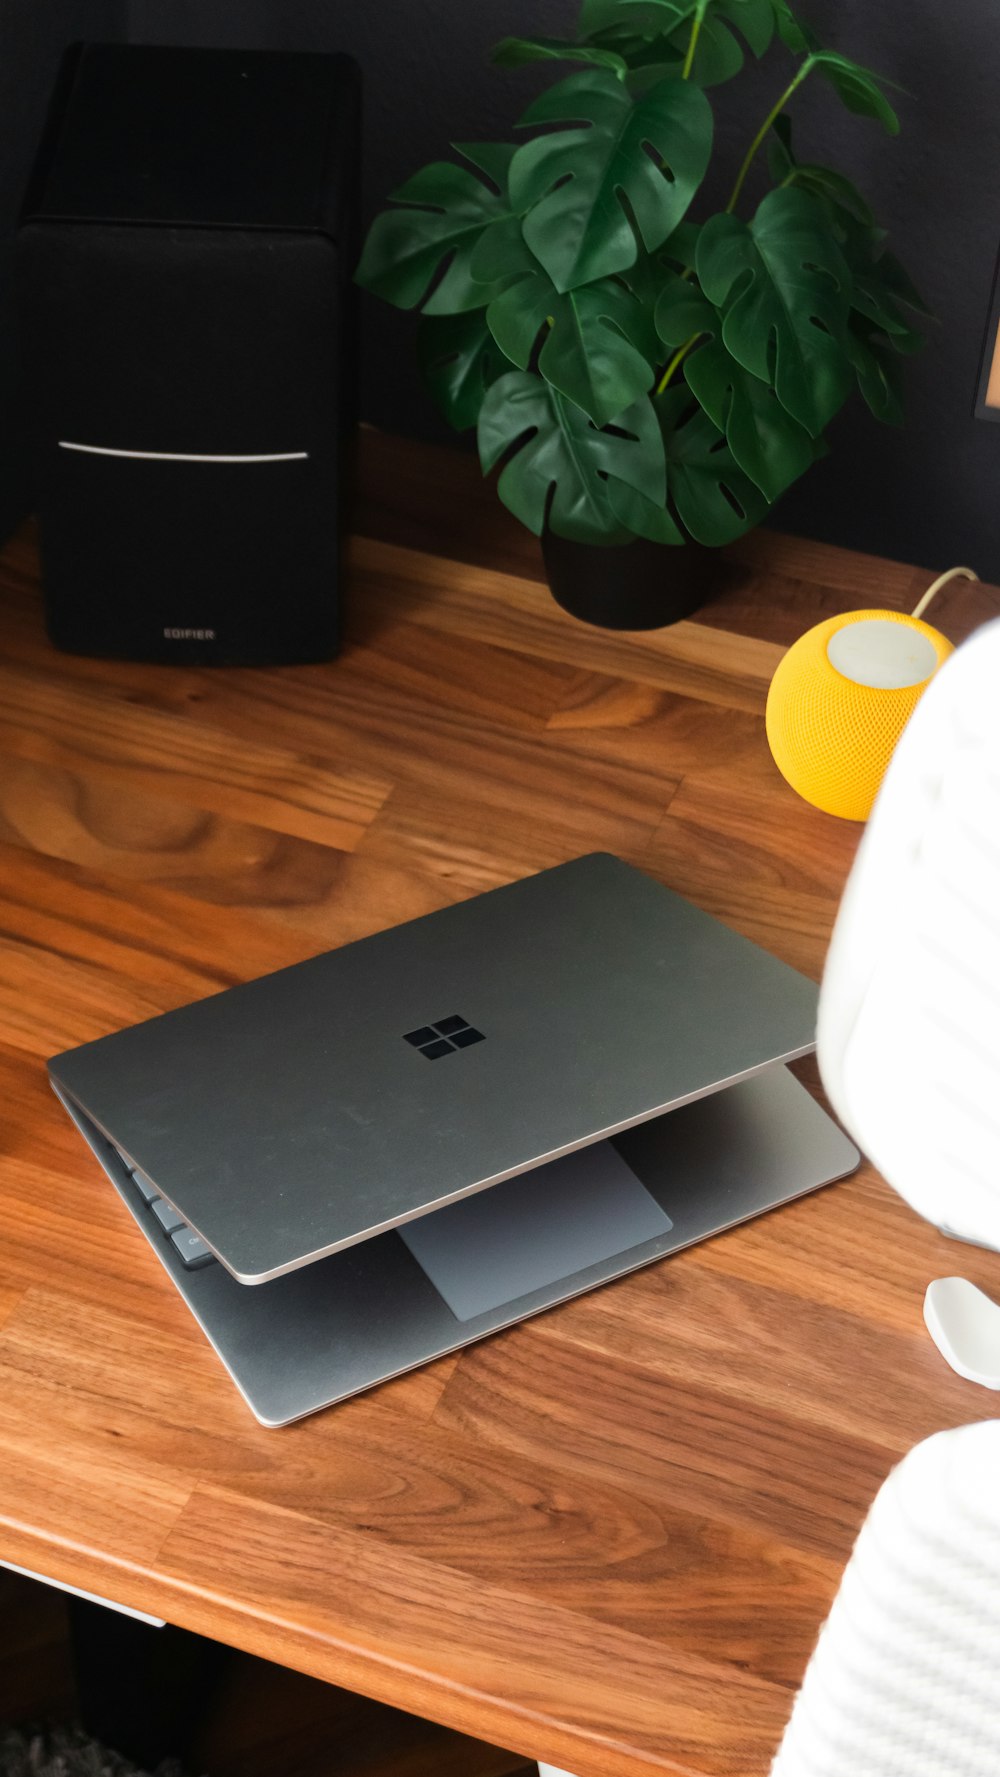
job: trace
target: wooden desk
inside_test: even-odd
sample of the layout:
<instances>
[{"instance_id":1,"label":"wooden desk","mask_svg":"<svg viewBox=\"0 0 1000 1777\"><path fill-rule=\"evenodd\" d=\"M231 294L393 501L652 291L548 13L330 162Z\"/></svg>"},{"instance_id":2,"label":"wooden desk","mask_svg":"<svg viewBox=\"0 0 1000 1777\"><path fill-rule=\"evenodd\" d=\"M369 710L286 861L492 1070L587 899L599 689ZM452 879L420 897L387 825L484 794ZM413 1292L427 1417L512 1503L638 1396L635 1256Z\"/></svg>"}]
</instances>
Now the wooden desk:
<instances>
[{"instance_id":1,"label":"wooden desk","mask_svg":"<svg viewBox=\"0 0 1000 1777\"><path fill-rule=\"evenodd\" d=\"M537 548L502 512L471 461L369 437L347 646L334 665L272 672L152 668L59 656L44 642L30 530L4 556L0 653L0 1091L0 1556L589 1777L761 1777L866 1506L892 1462L929 1431L990 1414L991 1399L946 1370L920 1324L925 1281L955 1264L955 1249L894 1198L871 1171L283 1432L259 1429L47 1087L42 1060L56 1050L598 846L617 851L815 977L859 832L800 803L773 770L762 730L766 686L784 645L819 617L863 604L913 606L925 574L774 535L747 540L732 587L693 622L638 638L591 631L558 612L541 585ZM935 616L956 637L997 608L993 593L951 586ZM995 1260L963 1247L962 1270L995 1285Z\"/></svg>"}]
</instances>

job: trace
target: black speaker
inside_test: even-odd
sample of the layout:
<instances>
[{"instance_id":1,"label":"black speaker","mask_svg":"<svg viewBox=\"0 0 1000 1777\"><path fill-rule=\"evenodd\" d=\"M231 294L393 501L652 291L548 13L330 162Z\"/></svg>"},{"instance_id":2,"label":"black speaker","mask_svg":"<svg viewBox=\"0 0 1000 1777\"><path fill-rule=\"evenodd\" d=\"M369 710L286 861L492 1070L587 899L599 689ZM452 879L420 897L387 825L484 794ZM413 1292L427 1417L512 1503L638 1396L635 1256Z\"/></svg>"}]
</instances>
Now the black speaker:
<instances>
[{"instance_id":1,"label":"black speaker","mask_svg":"<svg viewBox=\"0 0 1000 1777\"><path fill-rule=\"evenodd\" d=\"M56 645L76 652L150 660L263 664L326 659L337 649L341 598L341 539L349 490L358 348L351 277L358 248L360 78L348 56L82 44L65 63L21 217L17 254L22 351L33 430L43 578L49 634Z\"/></svg>"}]
</instances>

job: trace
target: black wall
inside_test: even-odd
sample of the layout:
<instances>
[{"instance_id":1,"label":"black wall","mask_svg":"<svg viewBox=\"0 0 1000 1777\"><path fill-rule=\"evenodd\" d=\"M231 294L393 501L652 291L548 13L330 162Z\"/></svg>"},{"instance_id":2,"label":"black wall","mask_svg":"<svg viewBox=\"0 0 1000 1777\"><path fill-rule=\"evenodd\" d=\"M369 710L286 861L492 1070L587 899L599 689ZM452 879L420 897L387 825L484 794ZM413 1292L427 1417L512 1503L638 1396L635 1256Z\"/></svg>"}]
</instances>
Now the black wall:
<instances>
[{"instance_id":1,"label":"black wall","mask_svg":"<svg viewBox=\"0 0 1000 1777\"><path fill-rule=\"evenodd\" d=\"M793 102L800 153L838 165L860 184L937 315L927 351L908 365L907 421L901 430L880 427L859 401L835 424L832 455L786 496L774 520L780 527L935 567L967 560L985 576L1000 581L1000 426L973 420L971 410L1000 224L1000 22L994 0L895 0L799 0L800 10L825 40L899 82L903 134L893 141L875 124L851 116L814 80ZM494 70L488 63L489 46L507 32L569 34L577 0L258 0L44 0L0 0L0 114L13 139L3 162L5 221L35 125L39 94L59 36L128 34L135 40L350 50L366 76L366 214L370 216L408 172L446 152L449 140L504 136L532 93L560 72ZM364 415L380 426L415 435L445 437L413 368L413 320L374 302L365 303ZM716 93L720 189L729 181L746 143L779 90L787 60L779 49L768 62ZM8 423L2 421L5 467L17 472ZM10 334L3 314L0 347L6 356ZM10 374L2 362L0 394Z\"/></svg>"}]
</instances>

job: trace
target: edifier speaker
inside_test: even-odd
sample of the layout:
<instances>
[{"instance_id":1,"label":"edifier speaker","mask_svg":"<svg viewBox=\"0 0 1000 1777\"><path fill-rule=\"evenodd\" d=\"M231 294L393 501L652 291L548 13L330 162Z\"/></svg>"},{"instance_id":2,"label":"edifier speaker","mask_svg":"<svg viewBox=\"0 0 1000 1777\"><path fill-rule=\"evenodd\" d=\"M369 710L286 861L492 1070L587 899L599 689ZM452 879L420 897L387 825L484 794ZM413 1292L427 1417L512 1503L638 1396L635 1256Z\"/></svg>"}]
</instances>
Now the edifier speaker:
<instances>
[{"instance_id":1,"label":"edifier speaker","mask_svg":"<svg viewBox=\"0 0 1000 1777\"><path fill-rule=\"evenodd\" d=\"M326 659L337 649L341 595L340 546L354 426L357 347L351 279L357 252L360 86L357 68L347 56L84 44L65 62L24 207L18 239L19 294L25 377L33 424L43 577L49 632L57 646L82 653L164 661L266 664Z\"/></svg>"}]
</instances>

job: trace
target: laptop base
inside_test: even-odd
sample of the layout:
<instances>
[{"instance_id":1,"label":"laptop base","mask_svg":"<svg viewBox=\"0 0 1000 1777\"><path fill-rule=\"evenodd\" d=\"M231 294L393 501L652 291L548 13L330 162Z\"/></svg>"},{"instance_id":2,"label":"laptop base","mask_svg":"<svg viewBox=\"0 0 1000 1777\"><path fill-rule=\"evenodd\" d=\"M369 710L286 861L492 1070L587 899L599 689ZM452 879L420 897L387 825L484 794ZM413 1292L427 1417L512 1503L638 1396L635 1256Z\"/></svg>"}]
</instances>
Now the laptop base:
<instances>
[{"instance_id":1,"label":"laptop base","mask_svg":"<svg viewBox=\"0 0 1000 1777\"><path fill-rule=\"evenodd\" d=\"M426 1262L443 1281L440 1254L461 1245L462 1319L450 1307L407 1245L407 1234L420 1251L420 1224L414 1221L252 1288L240 1283L218 1262L190 1271L181 1263L116 1150L68 1098L56 1093L148 1239L257 1419L266 1426L280 1426L414 1368L843 1176L858 1165L858 1151L783 1065L775 1066L551 1164L563 1173L546 1194L545 1165L487 1189L479 1225L473 1196L422 1220L473 1212L465 1228L443 1229ZM495 1303L497 1269L510 1287L518 1288L518 1258L506 1230L501 1266L488 1228L503 1220L506 1192L512 1225L524 1241L523 1293ZM561 1240L582 1267L538 1283L538 1245L557 1252ZM577 1158L586 1174L574 1195L571 1169ZM565 1238L579 1211L589 1225ZM531 1216L524 1220L525 1191L530 1190ZM632 1190L621 1163L644 1190ZM609 1166L594 1160L607 1149Z\"/></svg>"}]
</instances>

